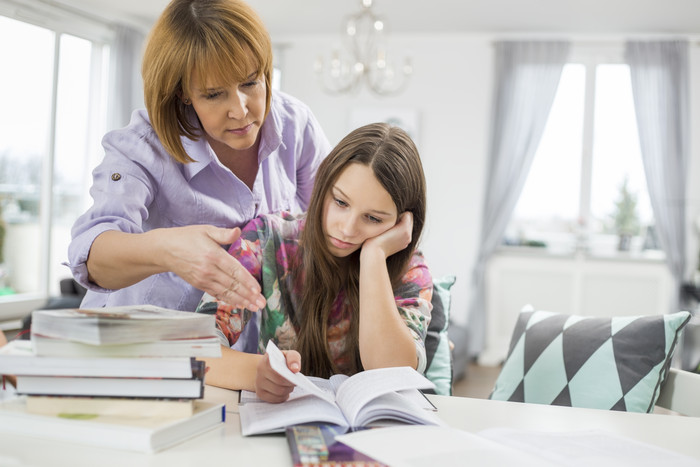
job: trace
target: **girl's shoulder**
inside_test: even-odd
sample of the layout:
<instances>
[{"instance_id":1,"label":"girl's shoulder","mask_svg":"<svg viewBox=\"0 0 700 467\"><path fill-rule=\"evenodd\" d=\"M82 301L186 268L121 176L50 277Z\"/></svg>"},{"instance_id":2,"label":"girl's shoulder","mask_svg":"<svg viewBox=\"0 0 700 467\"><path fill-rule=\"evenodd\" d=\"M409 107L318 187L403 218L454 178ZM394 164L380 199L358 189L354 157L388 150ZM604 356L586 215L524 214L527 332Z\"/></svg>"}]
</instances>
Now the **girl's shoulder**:
<instances>
[{"instance_id":1,"label":"girl's shoulder","mask_svg":"<svg viewBox=\"0 0 700 467\"><path fill-rule=\"evenodd\" d=\"M285 240L297 240L305 226L306 214L295 214L285 211L276 213L262 214L252 220L242 229L244 233L248 231L253 231L257 232L258 236L271 237L276 237Z\"/></svg>"}]
</instances>

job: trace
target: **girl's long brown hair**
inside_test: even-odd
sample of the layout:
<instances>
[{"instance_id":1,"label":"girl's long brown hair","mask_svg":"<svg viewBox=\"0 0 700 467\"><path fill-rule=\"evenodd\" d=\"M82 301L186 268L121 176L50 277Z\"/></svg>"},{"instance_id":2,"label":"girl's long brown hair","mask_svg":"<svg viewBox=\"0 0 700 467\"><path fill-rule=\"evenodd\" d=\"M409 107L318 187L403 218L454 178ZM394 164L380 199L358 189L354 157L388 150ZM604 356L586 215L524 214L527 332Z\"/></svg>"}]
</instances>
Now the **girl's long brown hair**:
<instances>
[{"instance_id":1,"label":"girl's long brown hair","mask_svg":"<svg viewBox=\"0 0 700 467\"><path fill-rule=\"evenodd\" d=\"M404 249L387 258L387 265L392 286L396 287L405 272L421 235L425 219L426 203L425 179L418 151L414 143L404 130L384 123L375 123L358 128L343 138L319 167L307 215L306 226L301 236L298 260L302 262L293 272L293 276L302 292L295 319L299 328L297 346L302 358L302 372L326 378L339 371L331 360L327 339L327 326L329 314L339 292L344 291L352 311L349 345L349 354L355 359L351 364L350 374L363 370L359 353L359 250L346 258L336 258L329 252L323 229L325 200L341 173L349 164L356 163L369 166L380 183L389 193L397 208L399 214L409 211L413 214L413 226L411 243Z\"/></svg>"}]
</instances>

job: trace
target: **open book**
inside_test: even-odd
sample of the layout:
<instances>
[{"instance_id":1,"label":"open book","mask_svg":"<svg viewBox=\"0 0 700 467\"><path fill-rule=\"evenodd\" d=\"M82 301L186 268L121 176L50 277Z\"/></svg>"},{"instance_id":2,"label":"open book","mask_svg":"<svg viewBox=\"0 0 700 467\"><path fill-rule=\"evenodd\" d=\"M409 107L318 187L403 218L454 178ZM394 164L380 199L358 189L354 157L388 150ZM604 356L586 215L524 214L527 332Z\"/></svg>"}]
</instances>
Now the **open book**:
<instances>
[{"instance_id":1,"label":"open book","mask_svg":"<svg viewBox=\"0 0 700 467\"><path fill-rule=\"evenodd\" d=\"M284 431L287 426L305 423L322 422L343 426L358 427L381 421L391 421L412 424L443 425L427 401L417 389L434 388L434 384L411 367L397 367L362 371L352 376L336 375L327 380L307 377L301 373L293 373L287 368L285 357L271 340L266 349L273 369L297 386L289 400L279 404L267 403L251 397L251 393L243 394L239 410L243 436Z\"/></svg>"}]
</instances>

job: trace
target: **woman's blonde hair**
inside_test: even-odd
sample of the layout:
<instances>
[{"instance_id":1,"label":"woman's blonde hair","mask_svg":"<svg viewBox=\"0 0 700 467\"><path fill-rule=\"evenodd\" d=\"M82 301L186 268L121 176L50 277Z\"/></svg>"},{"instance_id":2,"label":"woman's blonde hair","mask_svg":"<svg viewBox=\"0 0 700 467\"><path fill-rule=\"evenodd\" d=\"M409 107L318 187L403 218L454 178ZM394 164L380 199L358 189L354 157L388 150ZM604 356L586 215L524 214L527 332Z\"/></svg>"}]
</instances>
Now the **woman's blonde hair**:
<instances>
[{"instance_id":1,"label":"woman's blonde hair","mask_svg":"<svg viewBox=\"0 0 700 467\"><path fill-rule=\"evenodd\" d=\"M345 258L336 258L329 251L323 229L323 221L325 200L343 170L351 164L360 164L370 167L376 178L391 197L399 215L409 210L413 216L412 238L410 244L404 249L387 258L387 267L392 285L396 289L404 275L421 236L426 216L426 185L422 166L417 148L407 133L401 129L384 123L375 123L358 128L346 136L323 161L318 169L307 215L306 224L300 240L300 250L297 256L302 263L293 273L302 293L294 318L298 327L297 349L302 357L302 371L306 374L327 377L339 371L332 362L327 340L327 324L330 311L340 292L344 290L352 311L348 352L353 360L349 372L354 373L362 370L358 347L359 337L359 250Z\"/></svg>"},{"instance_id":2,"label":"woman's blonde hair","mask_svg":"<svg viewBox=\"0 0 700 467\"><path fill-rule=\"evenodd\" d=\"M190 86L192 73L196 73L200 82L207 82L206 78L223 86L245 81L251 70L257 70L260 76L264 77L267 91L265 117L269 111L271 98L272 58L271 42L265 26L252 8L241 0L172 0L157 21L150 34L144 53L142 68L145 104L153 127L165 148L175 160L182 163L193 162L192 158L186 153L181 140L182 135L194 140L202 136L199 126L191 120L192 116L182 99L186 98Z\"/></svg>"}]
</instances>

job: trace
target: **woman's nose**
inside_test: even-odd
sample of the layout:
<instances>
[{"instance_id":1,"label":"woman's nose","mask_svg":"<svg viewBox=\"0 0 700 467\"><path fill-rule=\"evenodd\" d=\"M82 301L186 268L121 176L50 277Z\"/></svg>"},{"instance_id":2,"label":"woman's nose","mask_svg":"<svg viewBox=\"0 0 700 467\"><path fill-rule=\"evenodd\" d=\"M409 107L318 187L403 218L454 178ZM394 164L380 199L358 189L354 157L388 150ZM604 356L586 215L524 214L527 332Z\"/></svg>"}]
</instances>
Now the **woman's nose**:
<instances>
[{"instance_id":1,"label":"woman's nose","mask_svg":"<svg viewBox=\"0 0 700 467\"><path fill-rule=\"evenodd\" d=\"M241 120L245 117L247 113L246 96L239 92L234 92L233 96L229 105L228 118L233 119Z\"/></svg>"}]
</instances>

